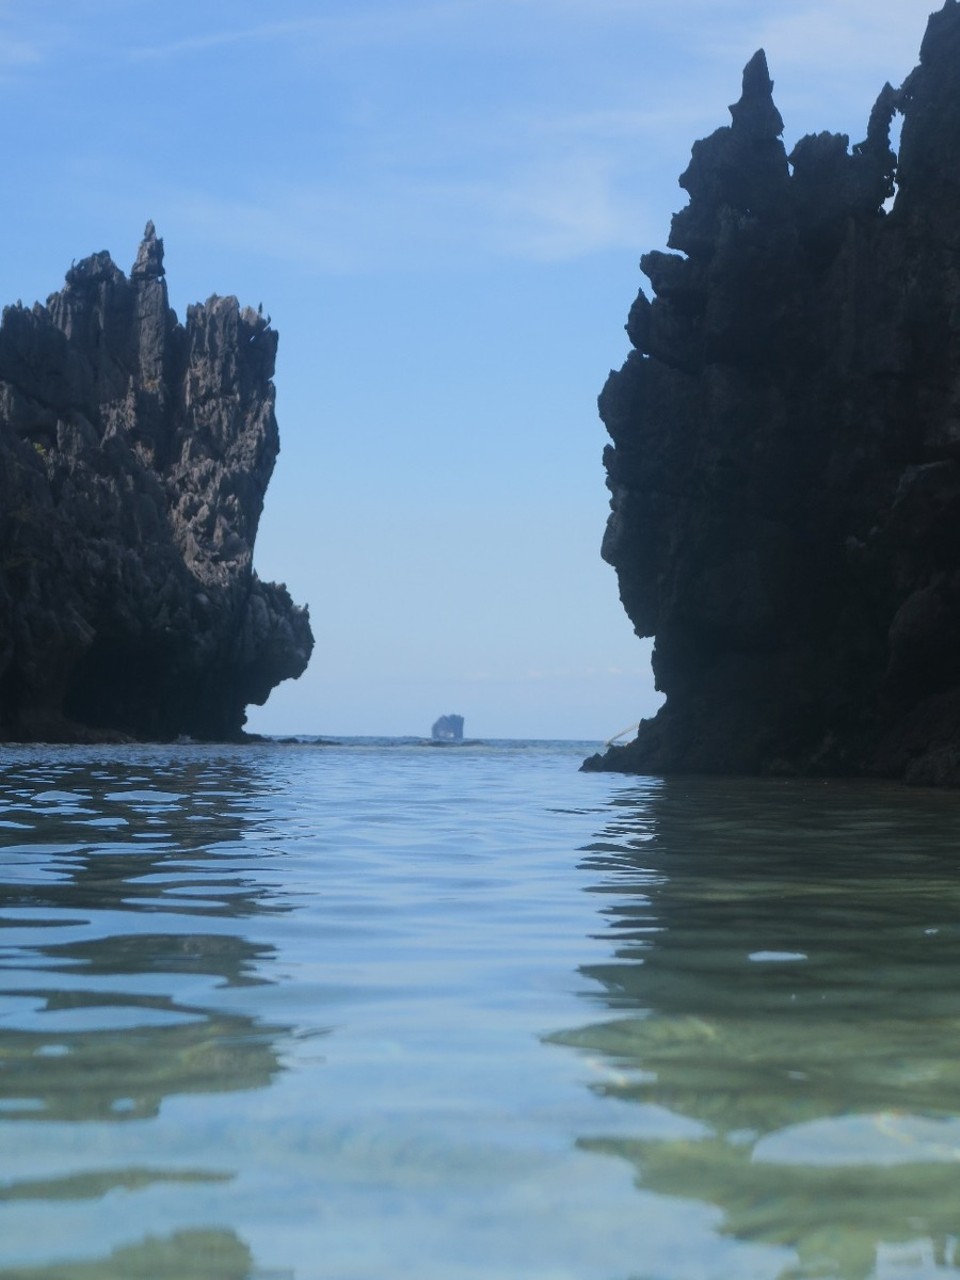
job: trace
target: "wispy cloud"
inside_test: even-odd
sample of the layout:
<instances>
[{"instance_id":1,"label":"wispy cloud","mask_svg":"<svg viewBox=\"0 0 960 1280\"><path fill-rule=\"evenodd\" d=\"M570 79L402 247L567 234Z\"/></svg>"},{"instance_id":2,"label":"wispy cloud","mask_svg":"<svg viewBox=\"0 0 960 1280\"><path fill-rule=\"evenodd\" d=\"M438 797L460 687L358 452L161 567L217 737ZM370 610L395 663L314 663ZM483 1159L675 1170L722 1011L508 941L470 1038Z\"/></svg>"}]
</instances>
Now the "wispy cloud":
<instances>
[{"instance_id":1,"label":"wispy cloud","mask_svg":"<svg viewBox=\"0 0 960 1280\"><path fill-rule=\"evenodd\" d=\"M34 44L21 40L4 38L0 31L0 69L13 69L36 64L42 60L40 49Z\"/></svg>"},{"instance_id":2,"label":"wispy cloud","mask_svg":"<svg viewBox=\"0 0 960 1280\"><path fill-rule=\"evenodd\" d=\"M617 180L616 165L606 158L583 151L538 163L504 183L493 184L482 194L486 200L478 203L478 213L486 202L487 224L495 245L508 254L544 260L563 259L634 242L637 226Z\"/></svg>"},{"instance_id":3,"label":"wispy cloud","mask_svg":"<svg viewBox=\"0 0 960 1280\"><path fill-rule=\"evenodd\" d=\"M758 43L764 45L781 66L802 67L804 74L812 80L819 75L856 75L858 68L888 65L890 77L899 81L913 68L929 12L935 5L928 0L847 0L841 5L822 0L803 3L780 7L757 24Z\"/></svg>"},{"instance_id":4,"label":"wispy cloud","mask_svg":"<svg viewBox=\"0 0 960 1280\"><path fill-rule=\"evenodd\" d=\"M607 143L637 142L654 139L662 133L698 123L703 118L703 106L681 102L645 107L608 107L590 111L553 113L530 119L528 127L531 138L541 142L546 139L557 138L583 142L592 146Z\"/></svg>"},{"instance_id":5,"label":"wispy cloud","mask_svg":"<svg viewBox=\"0 0 960 1280\"><path fill-rule=\"evenodd\" d=\"M297 263L305 269L336 274L372 271L399 264L427 266L492 256L543 261L563 260L611 247L636 244L636 214L618 192L605 166L582 161L572 166L483 182L395 182L381 191L335 189L319 185L274 192L262 201L236 200L198 192L167 193L160 201L169 210L162 216L193 228L194 233L243 252Z\"/></svg>"},{"instance_id":6,"label":"wispy cloud","mask_svg":"<svg viewBox=\"0 0 960 1280\"><path fill-rule=\"evenodd\" d=\"M426 45L465 44L471 47L514 49L519 45L545 55L561 40L585 36L602 41L611 32L622 40L642 36L643 32L671 26L668 8L659 0L402 0L360 0L351 8L336 6L326 12L292 19L218 27L187 36L166 37L161 31L153 42L128 48L127 56L134 59L165 59L204 53L233 45L288 42L316 37L314 48L328 51L342 48L398 46L412 41ZM684 9L703 9L706 29L720 32L736 13L746 22L755 6L750 0L684 0Z\"/></svg>"},{"instance_id":7,"label":"wispy cloud","mask_svg":"<svg viewBox=\"0 0 960 1280\"><path fill-rule=\"evenodd\" d=\"M165 59L196 53L200 54L233 45L289 42L315 36L319 47L330 49L367 45L388 46L412 40L426 39L433 42L470 29L479 21L488 20L492 11L516 0L425 0L401 5L392 0L388 3L360 5L351 9L294 19L212 30L184 38L159 39L154 43L128 49L128 56L135 59Z\"/></svg>"},{"instance_id":8,"label":"wispy cloud","mask_svg":"<svg viewBox=\"0 0 960 1280\"><path fill-rule=\"evenodd\" d=\"M899 86L916 64L928 14L936 4L931 0L845 0L841 6L826 0L811 0L766 14L757 28L757 45L766 49L775 87L776 100L785 118L787 147L801 134L823 130L849 134L852 143L864 138L870 110L885 81Z\"/></svg>"},{"instance_id":9,"label":"wispy cloud","mask_svg":"<svg viewBox=\"0 0 960 1280\"><path fill-rule=\"evenodd\" d=\"M609 108L590 112L535 111L527 105L504 104L481 116L456 115L424 130L409 118L354 133L347 158L328 174L321 163L307 171L277 173L252 193L232 195L203 181L171 183L169 174L146 172L132 184L140 208L146 199L166 225L179 221L199 236L242 252L297 263L308 270L340 274L481 260L485 257L543 262L568 260L612 248L633 248L644 242L643 157L655 150L666 127L691 138L695 135L668 111ZM673 163L677 173L683 166L683 147Z\"/></svg>"},{"instance_id":10,"label":"wispy cloud","mask_svg":"<svg viewBox=\"0 0 960 1280\"><path fill-rule=\"evenodd\" d=\"M193 53L203 53L233 45L281 40L316 31L325 25L324 18L311 18L282 22L261 24L248 28L219 30L180 39L139 46L129 49L127 56L133 59L165 59Z\"/></svg>"},{"instance_id":11,"label":"wispy cloud","mask_svg":"<svg viewBox=\"0 0 960 1280\"><path fill-rule=\"evenodd\" d=\"M273 192L262 200L224 197L201 191L171 190L160 194L163 222L179 224L196 236L246 255L262 256L300 265L302 270L343 275L373 269L383 260L382 234L363 202L351 200L349 192L316 186L299 186Z\"/></svg>"},{"instance_id":12,"label":"wispy cloud","mask_svg":"<svg viewBox=\"0 0 960 1280\"><path fill-rule=\"evenodd\" d=\"M39 66L44 61L44 54L41 42L35 38L29 39L15 34L15 28L8 10L0 7L0 80L4 80Z\"/></svg>"},{"instance_id":13,"label":"wispy cloud","mask_svg":"<svg viewBox=\"0 0 960 1280\"><path fill-rule=\"evenodd\" d=\"M795 0L790 6L758 6L756 0L685 0L665 7L659 0L355 0L354 5L284 5L275 20L251 21L257 6L237 4L240 17L219 30L203 30L204 9L199 6L192 33L179 33L171 19L126 28L129 59L175 59L209 55L211 84L232 84L237 69L232 58L211 56L246 44L265 71L255 110L244 126L250 153L257 155L256 186L242 167L242 148L204 156L164 143L164 131L148 166L116 143L116 133L87 131L78 159L74 197L102 207L107 188L114 208L129 189L139 211L145 203L170 226L177 219L205 240L321 272L367 272L398 264L415 268L484 257L554 262L618 248L637 250L663 241L671 214L685 199L676 190L694 140L727 121L726 104L736 99L742 62L761 43L768 47L778 103L794 133L827 127L855 131L883 82L876 76L888 48L904 75L910 69L931 0ZM24 37L31 25L20 23L19 39L0 49L0 77L6 60L41 58L42 48ZM207 98L193 98L190 86L201 78L183 75L184 94L170 118L190 122ZM484 46L459 61L437 51L444 42L473 36ZM672 59L652 60L643 32L671 34ZM595 31L628 31L638 42L638 56L625 52L626 36L607 53ZM314 50L326 56L350 43L352 52L331 65L336 74L317 77ZM112 136L115 146L104 172L97 171L96 146L85 139ZM517 60L516 35L545 44L534 58ZM589 31L594 44L584 58L570 32ZM841 118L820 119L815 111L818 95ZM858 79L843 66L855 48ZM385 56L367 57L366 42L379 44ZM0 6L0 26L20 6ZM133 30L152 33L148 44L133 41ZM141 67L128 64L125 75L142 79ZM304 52L304 60L288 57L288 45ZM513 75L516 66L531 69L528 78Z\"/></svg>"}]
</instances>

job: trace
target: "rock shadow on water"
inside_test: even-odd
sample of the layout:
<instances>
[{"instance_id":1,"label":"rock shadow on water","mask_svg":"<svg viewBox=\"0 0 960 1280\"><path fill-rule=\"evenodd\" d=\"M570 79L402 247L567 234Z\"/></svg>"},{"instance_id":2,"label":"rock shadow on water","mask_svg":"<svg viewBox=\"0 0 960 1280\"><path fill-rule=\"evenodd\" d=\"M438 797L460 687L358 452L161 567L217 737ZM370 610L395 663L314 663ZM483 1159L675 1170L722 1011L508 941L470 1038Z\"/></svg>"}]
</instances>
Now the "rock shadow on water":
<instances>
[{"instance_id":1,"label":"rock shadow on water","mask_svg":"<svg viewBox=\"0 0 960 1280\"><path fill-rule=\"evenodd\" d=\"M580 1053L591 1070L590 1088L598 1097L636 1107L635 1135L582 1133L578 1147L628 1161L643 1192L684 1201L698 1200L720 1212L718 1232L745 1245L775 1245L793 1251L778 1280L811 1276L866 1280L884 1264L913 1265L910 1275L926 1275L948 1265L959 1268L957 1178L960 1161L960 882L956 874L956 797L873 784L669 779L627 789L614 799L608 821L587 849L581 866L597 899L611 958L580 969L591 985L584 995L604 1016L549 1038Z\"/></svg>"},{"instance_id":2,"label":"rock shadow on water","mask_svg":"<svg viewBox=\"0 0 960 1280\"><path fill-rule=\"evenodd\" d=\"M35 1267L0 1268L0 1280L159 1280L293 1280L289 1272L265 1271L258 1269L248 1246L232 1231L212 1229L176 1232L167 1236L147 1236L139 1243L119 1247L106 1256L92 1261L83 1260Z\"/></svg>"},{"instance_id":3,"label":"rock shadow on water","mask_svg":"<svg viewBox=\"0 0 960 1280\"><path fill-rule=\"evenodd\" d=\"M55 1024L49 1029L30 1031L4 1028L0 1033L0 1123L127 1122L157 1117L164 1100L175 1096L224 1093L268 1087L282 1070L276 1043L290 1033L287 1027L175 1004L168 1000L119 1000L113 1003L96 994L59 999L47 992L35 993L43 1004L34 1020L41 1027L49 1017ZM56 1026L56 1015L64 1010L81 1013L94 1025L116 1007L130 1014L129 1026L104 1030L62 1030ZM170 1016L171 1025L147 1026L142 1019L153 1010Z\"/></svg>"},{"instance_id":4,"label":"rock shadow on water","mask_svg":"<svg viewBox=\"0 0 960 1280\"><path fill-rule=\"evenodd\" d=\"M140 1276L161 1280L282 1275L258 1269L246 1244L233 1230L217 1225L230 1204L215 1184L232 1184L238 1173L229 1145L208 1157L202 1145L167 1145L154 1165L153 1127L174 1100L269 1089L286 1069L282 1054L294 1035L292 1027L264 1015L260 999L238 1001L248 989L275 983L276 948L256 936L255 923L292 909L269 871L270 833L277 797L268 764L258 770L245 749L76 748L54 756L28 748L9 751L0 800L11 820L0 872L0 1144L25 1154L37 1134L36 1153L0 1178L0 1208L28 1243L30 1223L40 1219L112 1223L106 1201L129 1195L131 1208L163 1196L176 1206L168 1234L118 1242L112 1253L91 1261L85 1255L106 1244L95 1225L77 1247L77 1257L58 1262L53 1236L46 1251L0 1271L1 1280L110 1280ZM202 1189L210 1215L193 1222Z\"/></svg>"},{"instance_id":5,"label":"rock shadow on water","mask_svg":"<svg viewBox=\"0 0 960 1280\"><path fill-rule=\"evenodd\" d=\"M215 991L268 984L276 948L246 936L248 920L289 910L264 880L248 878L235 863L246 838L257 834L259 817L249 797L270 784L237 757L179 756L169 748L121 756L112 751L38 766L30 752L5 772L6 809L25 818L0 872L0 992L7 1005L0 1029L0 1118L59 1121L140 1119L156 1115L166 1096L266 1088L282 1070L277 1044L290 1034L289 1027L218 1007ZM119 827L90 827L89 814L116 813ZM177 923L168 929L158 925L166 916Z\"/></svg>"}]
</instances>

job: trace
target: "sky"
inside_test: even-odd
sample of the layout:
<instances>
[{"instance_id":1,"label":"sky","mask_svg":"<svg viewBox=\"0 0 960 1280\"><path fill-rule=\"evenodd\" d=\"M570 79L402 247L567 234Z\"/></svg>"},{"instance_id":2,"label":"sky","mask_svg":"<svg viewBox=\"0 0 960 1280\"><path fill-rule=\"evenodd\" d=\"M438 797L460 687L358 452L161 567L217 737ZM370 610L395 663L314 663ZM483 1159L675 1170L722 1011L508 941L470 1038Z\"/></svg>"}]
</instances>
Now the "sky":
<instances>
[{"instance_id":1,"label":"sky","mask_svg":"<svg viewBox=\"0 0 960 1280\"><path fill-rule=\"evenodd\" d=\"M255 548L256 571L308 605L317 645L307 672L249 712L248 728L265 733L426 735L439 713L464 714L468 737L607 739L657 710L648 642L635 637L599 549L608 508L596 395L630 350L623 323L642 280L640 254L665 246L671 215L686 203L677 183L694 141L728 122L746 61L765 48L789 149L801 135L826 129L862 140L870 108L885 81L899 85L915 64L931 0L388 0L0 0L0 94L4 163L0 301L31 303L60 288L71 262L105 247L128 272L148 218L163 238L170 300L177 313L217 292L265 308L280 336L275 384L282 446Z\"/></svg>"}]
</instances>

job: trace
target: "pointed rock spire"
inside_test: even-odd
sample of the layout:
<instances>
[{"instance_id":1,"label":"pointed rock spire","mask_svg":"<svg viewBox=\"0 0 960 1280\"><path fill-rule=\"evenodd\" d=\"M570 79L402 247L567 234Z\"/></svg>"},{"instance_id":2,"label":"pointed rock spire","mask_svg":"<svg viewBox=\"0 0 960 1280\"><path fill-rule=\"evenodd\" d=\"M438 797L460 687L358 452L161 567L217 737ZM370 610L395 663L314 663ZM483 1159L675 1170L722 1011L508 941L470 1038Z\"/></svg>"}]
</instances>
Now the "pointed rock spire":
<instances>
[{"instance_id":1,"label":"pointed rock spire","mask_svg":"<svg viewBox=\"0 0 960 1280\"><path fill-rule=\"evenodd\" d=\"M164 275L163 258L164 251L162 238L157 237L153 220L148 220L135 262L131 271L131 279L158 279Z\"/></svg>"},{"instance_id":2,"label":"pointed rock spire","mask_svg":"<svg viewBox=\"0 0 960 1280\"><path fill-rule=\"evenodd\" d=\"M729 107L734 133L757 140L771 140L781 137L784 127L783 120L772 99L773 82L769 74L764 49L759 49L747 64L743 73L741 100Z\"/></svg>"}]
</instances>

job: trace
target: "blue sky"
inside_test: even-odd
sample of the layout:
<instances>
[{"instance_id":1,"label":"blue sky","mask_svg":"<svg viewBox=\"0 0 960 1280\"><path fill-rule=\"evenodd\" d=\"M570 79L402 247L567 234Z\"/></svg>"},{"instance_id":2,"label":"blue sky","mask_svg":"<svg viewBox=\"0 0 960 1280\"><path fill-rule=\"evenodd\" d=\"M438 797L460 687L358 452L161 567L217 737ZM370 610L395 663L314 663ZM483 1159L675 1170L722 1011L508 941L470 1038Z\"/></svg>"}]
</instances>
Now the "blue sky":
<instances>
[{"instance_id":1,"label":"blue sky","mask_svg":"<svg viewBox=\"0 0 960 1280\"><path fill-rule=\"evenodd\" d=\"M802 134L828 129L863 138L870 108L885 79L898 85L915 63L931 0L309 0L164 0L0 0L0 95L5 175L0 300L32 302L59 288L72 260L106 247L128 271L148 217L164 238L171 302L182 318L189 302L229 292L271 314L280 338L276 385L282 448L257 542L257 570L309 604L317 645L308 673L250 712L250 727L266 732L424 734L440 712L463 713L470 736L606 738L657 707L647 643L637 640L619 604L614 574L598 557L607 508L595 396L629 349L622 325L638 286L640 253L664 246L692 141L727 122L745 61L765 47L789 146Z\"/></svg>"}]
</instances>

